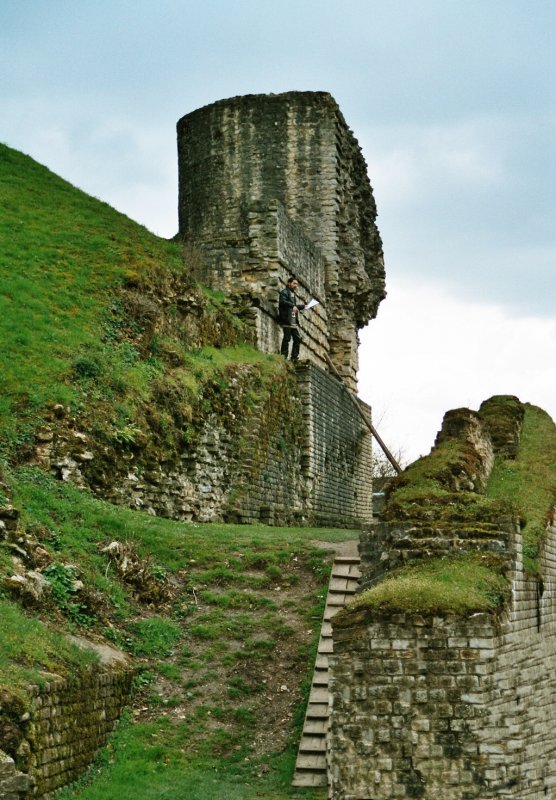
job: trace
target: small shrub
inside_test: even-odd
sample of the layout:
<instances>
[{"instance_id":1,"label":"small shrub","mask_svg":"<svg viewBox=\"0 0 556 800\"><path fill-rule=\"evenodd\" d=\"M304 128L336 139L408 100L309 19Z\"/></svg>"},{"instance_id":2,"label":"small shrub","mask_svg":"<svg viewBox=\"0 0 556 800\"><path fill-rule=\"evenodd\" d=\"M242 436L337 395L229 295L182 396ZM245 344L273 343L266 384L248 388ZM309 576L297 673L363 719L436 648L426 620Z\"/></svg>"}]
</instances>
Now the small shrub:
<instances>
[{"instance_id":1,"label":"small shrub","mask_svg":"<svg viewBox=\"0 0 556 800\"><path fill-rule=\"evenodd\" d=\"M87 626L93 622L87 610L87 604L78 598L81 587L78 581L78 573L76 567L59 563L53 563L46 567L42 573L49 582L54 602L67 617L77 624Z\"/></svg>"}]
</instances>

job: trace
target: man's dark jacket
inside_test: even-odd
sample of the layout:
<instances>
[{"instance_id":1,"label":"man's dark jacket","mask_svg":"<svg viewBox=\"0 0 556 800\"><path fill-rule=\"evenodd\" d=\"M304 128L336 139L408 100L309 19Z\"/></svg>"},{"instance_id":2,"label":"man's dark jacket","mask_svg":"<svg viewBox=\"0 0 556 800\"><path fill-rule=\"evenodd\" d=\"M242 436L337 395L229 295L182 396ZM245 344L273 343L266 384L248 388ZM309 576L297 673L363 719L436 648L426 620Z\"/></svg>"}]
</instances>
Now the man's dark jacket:
<instances>
[{"instance_id":1,"label":"man's dark jacket","mask_svg":"<svg viewBox=\"0 0 556 800\"><path fill-rule=\"evenodd\" d=\"M295 326L298 324L297 315L294 315L293 310L294 306L301 310L305 309L305 304L300 302L293 291L288 285L280 292L279 299L278 321L280 325L289 326Z\"/></svg>"}]
</instances>

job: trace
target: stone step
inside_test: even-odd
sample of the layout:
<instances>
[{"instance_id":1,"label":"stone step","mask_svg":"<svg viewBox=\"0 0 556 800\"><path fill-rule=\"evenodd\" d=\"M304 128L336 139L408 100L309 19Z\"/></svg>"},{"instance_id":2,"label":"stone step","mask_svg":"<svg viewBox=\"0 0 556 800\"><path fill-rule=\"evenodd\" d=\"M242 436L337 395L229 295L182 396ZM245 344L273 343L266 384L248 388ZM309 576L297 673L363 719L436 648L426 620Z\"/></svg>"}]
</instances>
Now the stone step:
<instances>
[{"instance_id":1,"label":"stone step","mask_svg":"<svg viewBox=\"0 0 556 800\"><path fill-rule=\"evenodd\" d=\"M310 692L309 703L328 704L328 689L319 687L312 687Z\"/></svg>"},{"instance_id":2,"label":"stone step","mask_svg":"<svg viewBox=\"0 0 556 800\"><path fill-rule=\"evenodd\" d=\"M326 773L319 770L315 772L311 771L304 771L299 768L296 772L292 785L295 787L304 788L315 788L326 787L328 783Z\"/></svg>"},{"instance_id":3,"label":"stone step","mask_svg":"<svg viewBox=\"0 0 556 800\"><path fill-rule=\"evenodd\" d=\"M327 787L326 736L328 728L329 701L328 682L329 654L333 652L333 644L331 619L353 596L357 588L360 575L359 558L355 556L337 556L334 561L327 596L309 700L307 707L303 732L300 743L293 782L295 787Z\"/></svg>"},{"instance_id":4,"label":"stone step","mask_svg":"<svg viewBox=\"0 0 556 800\"><path fill-rule=\"evenodd\" d=\"M326 759L324 754L307 754L301 753L298 757L296 764L296 768L315 771L324 769L326 774Z\"/></svg>"},{"instance_id":5,"label":"stone step","mask_svg":"<svg viewBox=\"0 0 556 800\"><path fill-rule=\"evenodd\" d=\"M361 573L360 572L358 565L350 563L344 563L333 566L331 575L335 578L359 578Z\"/></svg>"},{"instance_id":6,"label":"stone step","mask_svg":"<svg viewBox=\"0 0 556 800\"><path fill-rule=\"evenodd\" d=\"M336 593L328 598L327 607L335 607L338 609L344 607L346 603L351 596L350 593L343 592L341 593Z\"/></svg>"},{"instance_id":7,"label":"stone step","mask_svg":"<svg viewBox=\"0 0 556 800\"><path fill-rule=\"evenodd\" d=\"M305 722L304 729L304 733L310 735L321 735L326 736L328 725L327 719L323 718L307 718Z\"/></svg>"},{"instance_id":8,"label":"stone step","mask_svg":"<svg viewBox=\"0 0 556 800\"><path fill-rule=\"evenodd\" d=\"M330 591L335 592L344 592L347 590L349 581L345 578L341 577L340 578L332 577L330 584Z\"/></svg>"},{"instance_id":9,"label":"stone step","mask_svg":"<svg viewBox=\"0 0 556 800\"><path fill-rule=\"evenodd\" d=\"M324 670L315 670L312 683L313 687L318 687L322 686L327 687L329 682L328 669Z\"/></svg>"},{"instance_id":10,"label":"stone step","mask_svg":"<svg viewBox=\"0 0 556 800\"><path fill-rule=\"evenodd\" d=\"M328 719L328 702L325 703L309 702L307 709L306 717L313 719Z\"/></svg>"},{"instance_id":11,"label":"stone step","mask_svg":"<svg viewBox=\"0 0 556 800\"><path fill-rule=\"evenodd\" d=\"M303 734L300 742L299 749L299 753L309 754L313 753L320 754L326 754L326 735L307 735Z\"/></svg>"},{"instance_id":12,"label":"stone step","mask_svg":"<svg viewBox=\"0 0 556 800\"><path fill-rule=\"evenodd\" d=\"M327 600L327 605L331 602L333 603L340 598L353 595L357 588L359 582L351 579L334 579L337 580L342 580L347 584L346 588L341 589L334 589L330 591ZM345 603L345 598L343 602Z\"/></svg>"},{"instance_id":13,"label":"stone step","mask_svg":"<svg viewBox=\"0 0 556 800\"><path fill-rule=\"evenodd\" d=\"M343 556L339 555L335 557L334 564L338 564L347 563L358 565L360 564L360 559L358 555L348 556Z\"/></svg>"},{"instance_id":14,"label":"stone step","mask_svg":"<svg viewBox=\"0 0 556 800\"><path fill-rule=\"evenodd\" d=\"M315 665L315 669L323 669L328 670L329 663L327 655L317 654Z\"/></svg>"}]
</instances>

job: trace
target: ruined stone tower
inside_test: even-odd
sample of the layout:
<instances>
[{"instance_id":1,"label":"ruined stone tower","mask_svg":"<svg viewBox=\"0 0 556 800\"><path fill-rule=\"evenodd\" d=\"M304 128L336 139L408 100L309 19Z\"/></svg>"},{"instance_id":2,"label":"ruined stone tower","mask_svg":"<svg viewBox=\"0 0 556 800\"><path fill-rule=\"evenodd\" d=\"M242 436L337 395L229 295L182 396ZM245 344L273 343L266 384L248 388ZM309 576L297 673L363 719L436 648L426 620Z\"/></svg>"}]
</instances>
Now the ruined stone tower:
<instances>
[{"instance_id":1,"label":"ruined stone tower","mask_svg":"<svg viewBox=\"0 0 556 800\"><path fill-rule=\"evenodd\" d=\"M381 239L375 224L376 208L362 152L333 98L325 92L292 92L276 95L250 95L220 101L184 116L178 123L179 179L179 223L182 240L201 250L206 268L205 281L214 288L249 298L256 310L256 341L260 349L277 353L279 349L279 329L274 320L277 297L290 272L298 275L301 298L315 297L321 304L302 317L303 356L325 369L328 355L352 391L356 389L358 330L374 317L384 294L384 272Z\"/></svg>"},{"instance_id":2,"label":"ruined stone tower","mask_svg":"<svg viewBox=\"0 0 556 800\"><path fill-rule=\"evenodd\" d=\"M371 519L371 436L354 405L358 364L358 331L374 316L385 293L381 238L375 225L376 209L361 150L333 98L325 92L293 92L277 95L250 95L220 101L185 115L178 123L179 189L179 224L182 241L200 256L203 282L236 301L238 310L251 316L254 344L264 352L279 353L282 332L277 322L277 299L290 274L297 274L301 299L315 298L320 304L301 314L302 345L297 374L306 432L304 449L300 456L299 489L292 494L304 518L323 524L353 525ZM280 501L279 479L250 491L253 510L241 512L245 521L261 518L263 505L269 520L278 519L290 500ZM342 376L343 387L333 374L334 369Z\"/></svg>"}]
</instances>

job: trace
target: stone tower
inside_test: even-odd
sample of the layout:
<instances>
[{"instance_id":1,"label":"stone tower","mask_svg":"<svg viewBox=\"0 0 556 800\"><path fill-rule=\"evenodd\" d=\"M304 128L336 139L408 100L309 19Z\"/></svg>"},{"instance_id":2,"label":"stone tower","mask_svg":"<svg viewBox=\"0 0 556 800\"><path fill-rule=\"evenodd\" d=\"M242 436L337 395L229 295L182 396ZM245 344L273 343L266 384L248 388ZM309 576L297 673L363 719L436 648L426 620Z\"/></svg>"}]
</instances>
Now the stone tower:
<instances>
[{"instance_id":1,"label":"stone tower","mask_svg":"<svg viewBox=\"0 0 556 800\"><path fill-rule=\"evenodd\" d=\"M204 280L213 287L248 299L253 305L258 348L272 353L279 350L279 329L275 321L276 298L289 273L297 274L302 298L315 297L321 304L302 316L303 345L302 356L326 369L328 356L351 389L356 390L358 332L375 314L385 294L382 243L375 224L376 208L362 152L333 98L326 92L292 92L276 95L247 95L217 102L184 116L178 123L179 183L179 225L181 238L201 252L206 269Z\"/></svg>"}]
</instances>

